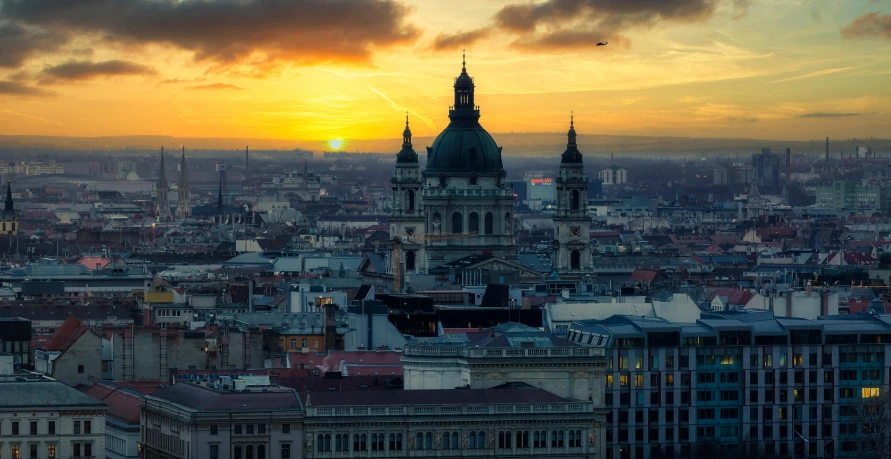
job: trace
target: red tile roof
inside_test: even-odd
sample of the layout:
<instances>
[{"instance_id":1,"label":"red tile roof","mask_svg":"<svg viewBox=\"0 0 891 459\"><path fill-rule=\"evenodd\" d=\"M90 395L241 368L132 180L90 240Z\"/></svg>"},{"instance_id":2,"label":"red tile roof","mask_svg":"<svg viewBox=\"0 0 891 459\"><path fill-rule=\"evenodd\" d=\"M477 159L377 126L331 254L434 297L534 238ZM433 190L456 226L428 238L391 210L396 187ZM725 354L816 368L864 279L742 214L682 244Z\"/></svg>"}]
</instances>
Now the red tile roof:
<instances>
[{"instance_id":1,"label":"red tile roof","mask_svg":"<svg viewBox=\"0 0 891 459\"><path fill-rule=\"evenodd\" d=\"M100 383L84 388L79 387L79 390L94 398L107 404L108 406L107 414L129 424L139 424L140 420L140 410L139 403L142 397L129 393L124 392L117 388L109 386L103 383Z\"/></svg>"},{"instance_id":2,"label":"red tile roof","mask_svg":"<svg viewBox=\"0 0 891 459\"><path fill-rule=\"evenodd\" d=\"M87 332L87 327L83 325L80 320L73 316L69 316L58 329L54 332L52 336L45 344L43 349L47 351L65 351L85 333Z\"/></svg>"},{"instance_id":3,"label":"red tile roof","mask_svg":"<svg viewBox=\"0 0 891 459\"><path fill-rule=\"evenodd\" d=\"M109 258L99 257L84 257L77 260L76 264L80 264L90 269L95 269L98 264L100 268L106 267L110 262Z\"/></svg>"},{"instance_id":4,"label":"red tile roof","mask_svg":"<svg viewBox=\"0 0 891 459\"><path fill-rule=\"evenodd\" d=\"M729 305L745 306L751 299L754 296L750 291L731 288L720 288L707 297L707 301L712 302L716 296L720 296L727 297Z\"/></svg>"}]
</instances>

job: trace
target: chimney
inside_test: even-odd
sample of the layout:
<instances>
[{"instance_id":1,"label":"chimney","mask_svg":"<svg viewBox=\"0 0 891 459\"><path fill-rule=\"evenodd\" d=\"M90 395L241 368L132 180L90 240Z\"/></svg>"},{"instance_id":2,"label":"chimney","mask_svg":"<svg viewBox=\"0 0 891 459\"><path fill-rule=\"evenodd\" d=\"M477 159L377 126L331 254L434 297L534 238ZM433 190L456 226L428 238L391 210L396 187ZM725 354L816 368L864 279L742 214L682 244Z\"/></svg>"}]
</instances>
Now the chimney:
<instances>
[{"instance_id":1,"label":"chimney","mask_svg":"<svg viewBox=\"0 0 891 459\"><path fill-rule=\"evenodd\" d=\"M812 293L812 281L809 280L807 283L806 290L806 295L809 299L811 297Z\"/></svg>"},{"instance_id":2,"label":"chimney","mask_svg":"<svg viewBox=\"0 0 891 459\"><path fill-rule=\"evenodd\" d=\"M824 288L821 295L821 315L825 316L829 316L829 294L828 290Z\"/></svg>"},{"instance_id":3,"label":"chimney","mask_svg":"<svg viewBox=\"0 0 891 459\"><path fill-rule=\"evenodd\" d=\"M829 159L829 137L826 137L825 157L825 159L828 163Z\"/></svg>"},{"instance_id":4,"label":"chimney","mask_svg":"<svg viewBox=\"0 0 891 459\"><path fill-rule=\"evenodd\" d=\"M248 281L248 303L249 309L248 307L249 312L253 313L254 311L254 301L253 297L254 287L254 281L251 277Z\"/></svg>"}]
</instances>

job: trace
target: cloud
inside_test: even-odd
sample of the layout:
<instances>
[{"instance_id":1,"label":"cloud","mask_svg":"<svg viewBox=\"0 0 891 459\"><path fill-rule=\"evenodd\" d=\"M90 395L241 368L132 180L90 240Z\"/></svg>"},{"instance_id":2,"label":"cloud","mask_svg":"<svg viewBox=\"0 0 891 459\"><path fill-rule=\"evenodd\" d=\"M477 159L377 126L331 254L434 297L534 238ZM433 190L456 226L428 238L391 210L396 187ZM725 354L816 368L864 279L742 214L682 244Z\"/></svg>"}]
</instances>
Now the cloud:
<instances>
[{"instance_id":1,"label":"cloud","mask_svg":"<svg viewBox=\"0 0 891 459\"><path fill-rule=\"evenodd\" d=\"M849 112L812 112L810 113L805 113L797 116L800 118L846 118L864 116L869 115L869 113Z\"/></svg>"},{"instance_id":2,"label":"cloud","mask_svg":"<svg viewBox=\"0 0 891 459\"><path fill-rule=\"evenodd\" d=\"M55 95L53 91L35 87L28 86L23 84L11 81L4 81L0 80L0 95L8 95L28 97L43 97Z\"/></svg>"},{"instance_id":3,"label":"cloud","mask_svg":"<svg viewBox=\"0 0 891 459\"><path fill-rule=\"evenodd\" d=\"M877 12L863 14L857 18L850 24L841 29L841 33L844 38L865 38L882 37L891 39L891 14L881 14Z\"/></svg>"},{"instance_id":4,"label":"cloud","mask_svg":"<svg viewBox=\"0 0 891 459\"><path fill-rule=\"evenodd\" d=\"M8 110L3 110L2 113L10 114L22 117L39 121L49 124L54 124L60 126L64 126L63 124L55 121L35 116L23 113L16 112Z\"/></svg>"},{"instance_id":5,"label":"cloud","mask_svg":"<svg viewBox=\"0 0 891 459\"><path fill-rule=\"evenodd\" d=\"M741 19L747 15L751 2L751 0L733 0L733 5L735 10L733 16L732 16L734 20Z\"/></svg>"},{"instance_id":6,"label":"cloud","mask_svg":"<svg viewBox=\"0 0 891 459\"><path fill-rule=\"evenodd\" d=\"M58 65L45 68L41 73L41 81L48 82L71 81L80 81L117 76L140 75L151 75L156 74L156 71L150 67L126 61L113 60L99 62L79 61L71 61Z\"/></svg>"},{"instance_id":7,"label":"cloud","mask_svg":"<svg viewBox=\"0 0 891 459\"><path fill-rule=\"evenodd\" d=\"M18 67L27 59L41 52L54 51L65 43L65 38L57 33L37 29L10 22L2 22L0 26L0 67L11 68Z\"/></svg>"},{"instance_id":8,"label":"cloud","mask_svg":"<svg viewBox=\"0 0 891 459\"><path fill-rule=\"evenodd\" d=\"M725 120L731 123L738 123L749 124L756 123L760 120L756 117L734 116L729 116Z\"/></svg>"},{"instance_id":9,"label":"cloud","mask_svg":"<svg viewBox=\"0 0 891 459\"><path fill-rule=\"evenodd\" d=\"M217 82L215 83L211 83L193 86L188 89L199 90L216 90L225 89L240 90L244 88L235 85L226 83Z\"/></svg>"},{"instance_id":10,"label":"cloud","mask_svg":"<svg viewBox=\"0 0 891 459\"><path fill-rule=\"evenodd\" d=\"M611 44L628 45L629 41L621 33L635 27L648 27L664 21L691 22L705 20L713 15L718 0L547 0L542 3L509 4L501 8L493 18L495 25L504 32L516 34L518 38L514 45L521 48L543 49L582 48L595 46L598 41L609 40ZM738 5L748 5L744 0L733 0Z\"/></svg>"},{"instance_id":11,"label":"cloud","mask_svg":"<svg viewBox=\"0 0 891 459\"><path fill-rule=\"evenodd\" d=\"M458 32L454 34L450 34L440 33L433 41L431 48L436 51L447 51L456 49L459 47L471 45L480 40L486 38L491 34L491 30L487 28L480 28L474 30Z\"/></svg>"},{"instance_id":12,"label":"cloud","mask_svg":"<svg viewBox=\"0 0 891 459\"><path fill-rule=\"evenodd\" d=\"M417 28L405 22L410 9L395 0L153 0L0 0L0 9L7 20L31 27L82 37L90 37L105 43L120 45L163 45L192 52L195 60L216 64L288 62L305 63L324 61L363 62L369 60L373 50L412 41L418 36Z\"/></svg>"},{"instance_id":13,"label":"cloud","mask_svg":"<svg viewBox=\"0 0 891 459\"><path fill-rule=\"evenodd\" d=\"M834 74L843 72L863 67L864 66L848 66L846 67L842 67L825 69L811 72L806 74L800 75L795 76L783 79L772 81L769 83L773 84L786 82L815 77Z\"/></svg>"}]
</instances>

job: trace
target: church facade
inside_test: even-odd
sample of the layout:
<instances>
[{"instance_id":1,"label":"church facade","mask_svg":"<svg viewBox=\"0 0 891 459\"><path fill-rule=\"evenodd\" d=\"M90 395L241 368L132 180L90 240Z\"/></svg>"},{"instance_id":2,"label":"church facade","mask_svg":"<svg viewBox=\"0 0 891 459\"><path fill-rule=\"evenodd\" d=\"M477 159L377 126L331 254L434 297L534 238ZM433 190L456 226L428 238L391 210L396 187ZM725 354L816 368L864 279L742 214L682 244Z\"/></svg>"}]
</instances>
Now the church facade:
<instances>
[{"instance_id":1,"label":"church facade","mask_svg":"<svg viewBox=\"0 0 891 459\"><path fill-rule=\"evenodd\" d=\"M426 149L426 164L422 169L413 146L408 120L403 134L403 144L397 158L394 176L391 180L393 209L390 215L390 235L396 243L390 246L389 269L392 274L399 263L402 273L426 273L473 256L487 256L492 259L517 260L514 189L505 182L506 173L502 161L502 149L480 123L480 107L475 104L475 82L466 71L466 64L462 62L462 69L454 84L454 104L449 107L449 124ZM561 273L579 275L589 271L591 260L589 226L586 197L587 183L580 152L576 149L574 124L570 129L567 149L561 157L560 174L558 181L559 209L555 222L557 227L553 268Z\"/></svg>"}]
</instances>

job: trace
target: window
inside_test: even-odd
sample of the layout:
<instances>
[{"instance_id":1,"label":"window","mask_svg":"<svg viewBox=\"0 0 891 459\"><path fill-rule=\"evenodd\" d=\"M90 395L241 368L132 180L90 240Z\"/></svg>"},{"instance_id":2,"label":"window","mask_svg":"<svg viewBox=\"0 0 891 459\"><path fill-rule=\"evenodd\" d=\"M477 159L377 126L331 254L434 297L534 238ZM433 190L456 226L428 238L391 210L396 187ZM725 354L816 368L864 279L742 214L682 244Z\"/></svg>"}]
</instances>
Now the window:
<instances>
[{"instance_id":1,"label":"window","mask_svg":"<svg viewBox=\"0 0 891 459\"><path fill-rule=\"evenodd\" d=\"M73 434L80 434L81 430L80 429L80 421L73 421ZM74 455L77 456L77 454Z\"/></svg>"},{"instance_id":2,"label":"window","mask_svg":"<svg viewBox=\"0 0 891 459\"><path fill-rule=\"evenodd\" d=\"M284 434L290 433L290 424L282 424L281 432Z\"/></svg>"},{"instance_id":3,"label":"window","mask_svg":"<svg viewBox=\"0 0 891 459\"><path fill-rule=\"evenodd\" d=\"M871 398L878 397L879 395L880 389L877 387L866 387L861 389L861 397L864 398Z\"/></svg>"},{"instance_id":4,"label":"window","mask_svg":"<svg viewBox=\"0 0 891 459\"><path fill-rule=\"evenodd\" d=\"M469 232L475 234L479 234L479 214L475 212L470 213L468 218Z\"/></svg>"},{"instance_id":5,"label":"window","mask_svg":"<svg viewBox=\"0 0 891 459\"><path fill-rule=\"evenodd\" d=\"M30 421L29 425L30 431L30 435L37 435L37 421Z\"/></svg>"},{"instance_id":6,"label":"window","mask_svg":"<svg viewBox=\"0 0 891 459\"><path fill-rule=\"evenodd\" d=\"M452 216L452 220L451 231L454 233L464 233L463 226L463 215L459 212L454 212Z\"/></svg>"},{"instance_id":7,"label":"window","mask_svg":"<svg viewBox=\"0 0 891 459\"><path fill-rule=\"evenodd\" d=\"M18 459L19 457L19 445L15 444L14 444L12 445L11 446L11 450L12 458L14 459ZM79 456L79 444L74 444L74 446L75 456Z\"/></svg>"},{"instance_id":8,"label":"window","mask_svg":"<svg viewBox=\"0 0 891 459\"><path fill-rule=\"evenodd\" d=\"M84 365L78 365L77 368L77 373L79 374L83 374L84 372Z\"/></svg>"},{"instance_id":9,"label":"window","mask_svg":"<svg viewBox=\"0 0 891 459\"><path fill-rule=\"evenodd\" d=\"M54 444L48 444L47 447L47 458L50 459L55 459L56 457L56 445Z\"/></svg>"},{"instance_id":10,"label":"window","mask_svg":"<svg viewBox=\"0 0 891 459\"><path fill-rule=\"evenodd\" d=\"M85 443L83 444L84 454L87 458L88 457L92 456L92 443Z\"/></svg>"},{"instance_id":11,"label":"window","mask_svg":"<svg viewBox=\"0 0 891 459\"><path fill-rule=\"evenodd\" d=\"M36 459L38 456L38 445L36 444L30 444L29 447L29 457L33 459Z\"/></svg>"},{"instance_id":12,"label":"window","mask_svg":"<svg viewBox=\"0 0 891 459\"><path fill-rule=\"evenodd\" d=\"M238 424L236 424L235 427L235 434L238 435L242 434L242 425Z\"/></svg>"},{"instance_id":13,"label":"window","mask_svg":"<svg viewBox=\"0 0 891 459\"><path fill-rule=\"evenodd\" d=\"M210 428L210 435L218 435L218 426L216 425L211 425Z\"/></svg>"},{"instance_id":14,"label":"window","mask_svg":"<svg viewBox=\"0 0 891 459\"><path fill-rule=\"evenodd\" d=\"M234 448L234 459L241 459L242 457L242 446L238 445L237 444ZM320 440L320 446L318 447L322 448L322 443ZM323 436L319 435L321 441L322 437Z\"/></svg>"},{"instance_id":15,"label":"window","mask_svg":"<svg viewBox=\"0 0 891 459\"><path fill-rule=\"evenodd\" d=\"M257 433L260 434L265 434L266 430L266 425L264 424L261 424L257 425Z\"/></svg>"},{"instance_id":16,"label":"window","mask_svg":"<svg viewBox=\"0 0 891 459\"><path fill-rule=\"evenodd\" d=\"M257 446L257 459L265 459L266 453L265 449L265 445L261 445L263 444Z\"/></svg>"},{"instance_id":17,"label":"window","mask_svg":"<svg viewBox=\"0 0 891 459\"><path fill-rule=\"evenodd\" d=\"M498 435L498 448L503 449L508 449L512 448L512 432L508 431L500 431Z\"/></svg>"},{"instance_id":18,"label":"window","mask_svg":"<svg viewBox=\"0 0 891 459\"><path fill-rule=\"evenodd\" d=\"M344 451L348 449L348 435L344 434L335 434L335 451Z\"/></svg>"},{"instance_id":19,"label":"window","mask_svg":"<svg viewBox=\"0 0 891 459\"><path fill-rule=\"evenodd\" d=\"M297 347L296 342L296 338L291 338L290 341L290 345L292 349L293 349Z\"/></svg>"},{"instance_id":20,"label":"window","mask_svg":"<svg viewBox=\"0 0 891 459\"><path fill-rule=\"evenodd\" d=\"M51 435L55 435L56 431L55 430L55 421L48 421L47 426L48 431L47 433ZM54 447L55 449L55 445L51 445Z\"/></svg>"},{"instance_id":21,"label":"window","mask_svg":"<svg viewBox=\"0 0 891 459\"><path fill-rule=\"evenodd\" d=\"M402 446L403 438L402 434L400 433L395 434L391 433L389 437L389 449L398 451L402 450Z\"/></svg>"},{"instance_id":22,"label":"window","mask_svg":"<svg viewBox=\"0 0 891 459\"><path fill-rule=\"evenodd\" d=\"M484 231L486 235L492 235L493 233L493 224L494 218L492 213L488 212L485 216L484 221Z\"/></svg>"},{"instance_id":23,"label":"window","mask_svg":"<svg viewBox=\"0 0 891 459\"><path fill-rule=\"evenodd\" d=\"M516 436L517 440L517 448L525 449L529 449L529 434L528 430L523 432L518 432Z\"/></svg>"},{"instance_id":24,"label":"window","mask_svg":"<svg viewBox=\"0 0 891 459\"><path fill-rule=\"evenodd\" d=\"M83 422L83 428L84 434L91 434L91 421L87 420Z\"/></svg>"},{"instance_id":25,"label":"window","mask_svg":"<svg viewBox=\"0 0 891 459\"><path fill-rule=\"evenodd\" d=\"M307 346L307 340L306 338L302 338L301 341L301 346L302 348L306 348Z\"/></svg>"},{"instance_id":26,"label":"window","mask_svg":"<svg viewBox=\"0 0 891 459\"><path fill-rule=\"evenodd\" d=\"M247 424L249 425L245 425L246 433L248 435L253 435L254 433L254 425L252 424Z\"/></svg>"},{"instance_id":27,"label":"window","mask_svg":"<svg viewBox=\"0 0 891 459\"><path fill-rule=\"evenodd\" d=\"M215 445L209 445L209 455L210 459L219 459L219 445L213 444Z\"/></svg>"}]
</instances>

